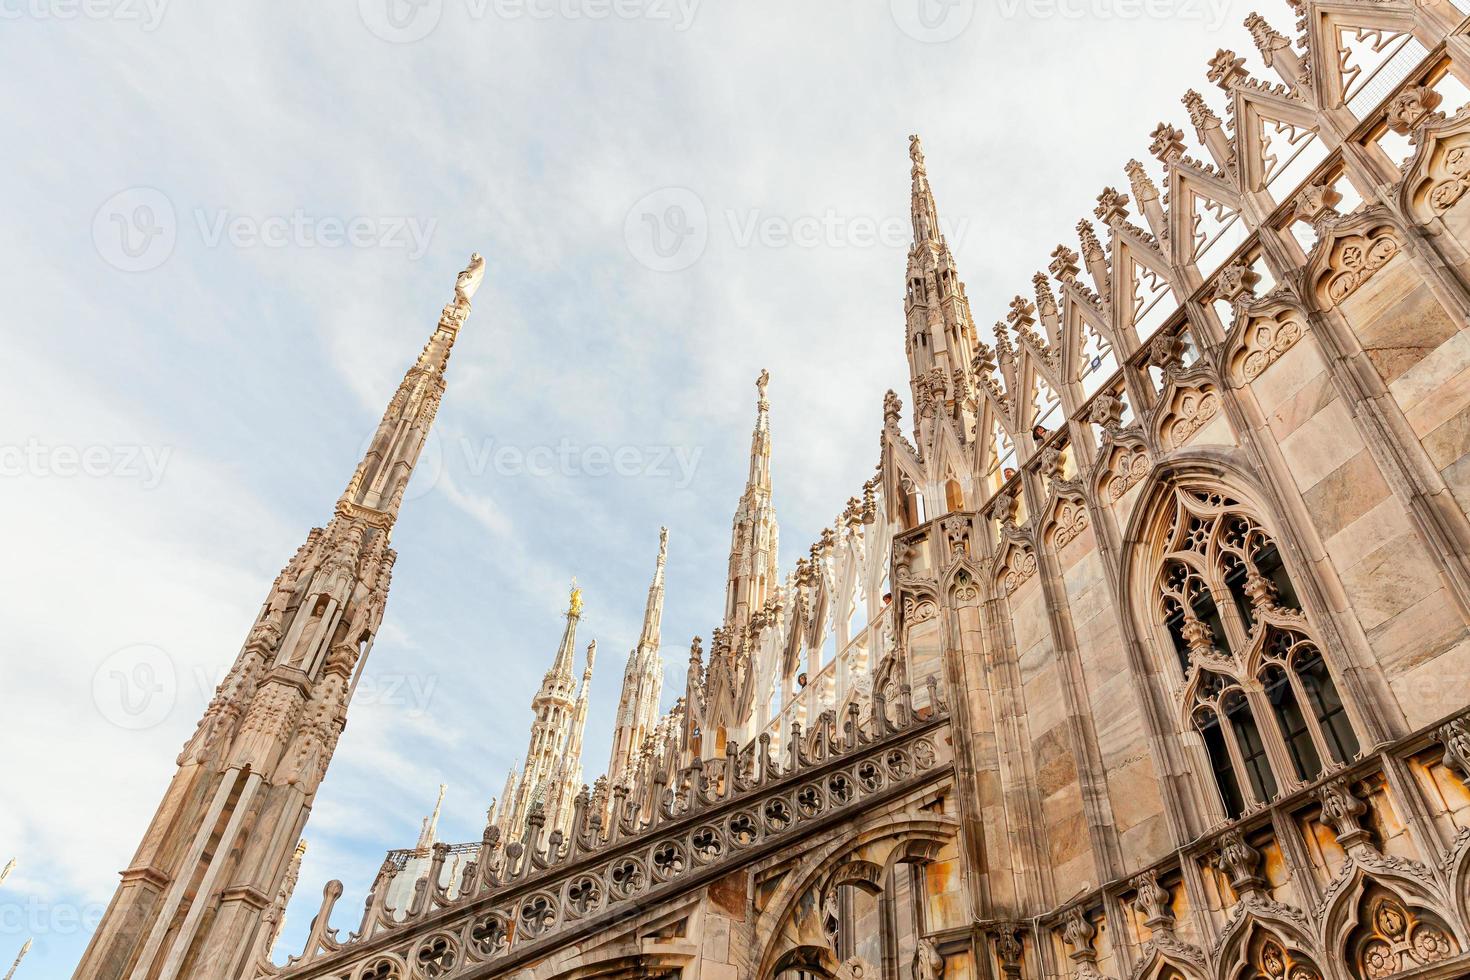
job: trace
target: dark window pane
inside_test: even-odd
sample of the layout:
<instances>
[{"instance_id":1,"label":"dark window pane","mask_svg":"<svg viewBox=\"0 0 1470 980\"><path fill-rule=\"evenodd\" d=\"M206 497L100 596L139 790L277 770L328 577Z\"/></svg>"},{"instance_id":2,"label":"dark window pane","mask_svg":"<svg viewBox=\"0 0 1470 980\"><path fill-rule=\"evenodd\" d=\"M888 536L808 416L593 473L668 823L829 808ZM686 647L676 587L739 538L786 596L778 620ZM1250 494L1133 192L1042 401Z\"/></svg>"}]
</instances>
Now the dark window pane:
<instances>
[{"instance_id":1,"label":"dark window pane","mask_svg":"<svg viewBox=\"0 0 1470 980\"><path fill-rule=\"evenodd\" d=\"M1206 746L1215 778L1226 812L1232 819L1240 816L1244 809L1244 802L1218 719L1212 711L1204 710L1197 714L1196 721Z\"/></svg>"},{"instance_id":2,"label":"dark window pane","mask_svg":"<svg viewBox=\"0 0 1470 980\"><path fill-rule=\"evenodd\" d=\"M1235 735L1245 769L1257 801L1266 803L1276 795L1277 787L1265 753L1264 745L1250 708L1243 695L1237 693L1230 697L1225 706L1225 711Z\"/></svg>"},{"instance_id":3,"label":"dark window pane","mask_svg":"<svg viewBox=\"0 0 1470 980\"><path fill-rule=\"evenodd\" d=\"M1294 767L1299 778L1307 780L1317 777L1321 770L1321 762L1309 729L1309 724L1299 707L1295 694L1284 671L1273 666L1264 678L1267 697L1273 706L1282 736L1292 757Z\"/></svg>"},{"instance_id":4,"label":"dark window pane","mask_svg":"<svg viewBox=\"0 0 1470 980\"><path fill-rule=\"evenodd\" d=\"M1320 653L1308 647L1308 652L1297 656L1293 664L1330 751L1337 762L1346 763L1355 758L1359 750L1359 744L1343 704Z\"/></svg>"}]
</instances>

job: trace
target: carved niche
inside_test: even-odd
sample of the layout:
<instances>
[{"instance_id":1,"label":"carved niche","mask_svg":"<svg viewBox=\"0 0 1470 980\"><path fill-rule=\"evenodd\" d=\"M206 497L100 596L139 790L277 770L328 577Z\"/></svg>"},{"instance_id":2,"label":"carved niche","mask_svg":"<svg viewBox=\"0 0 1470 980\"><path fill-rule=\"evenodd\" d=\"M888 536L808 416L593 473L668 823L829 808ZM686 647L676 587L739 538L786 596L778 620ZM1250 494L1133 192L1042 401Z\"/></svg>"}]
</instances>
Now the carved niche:
<instances>
[{"instance_id":1,"label":"carved niche","mask_svg":"<svg viewBox=\"0 0 1470 980\"><path fill-rule=\"evenodd\" d=\"M1061 498L1056 507L1052 535L1053 546L1059 550L1072 542L1088 527L1089 519L1085 503L1079 499Z\"/></svg>"},{"instance_id":2,"label":"carved niche","mask_svg":"<svg viewBox=\"0 0 1470 980\"><path fill-rule=\"evenodd\" d=\"M1116 503L1149 473L1153 461L1141 439L1137 442L1127 442L1115 445L1103 458L1104 462L1098 482L1099 494L1109 503Z\"/></svg>"},{"instance_id":3,"label":"carved niche","mask_svg":"<svg viewBox=\"0 0 1470 980\"><path fill-rule=\"evenodd\" d=\"M1319 243L1318 248L1326 247L1323 257L1316 262L1316 296L1321 308L1328 309L1346 300L1374 275L1390 263L1401 252L1402 244L1397 233L1391 226L1381 223L1375 224L1349 220L1358 229Z\"/></svg>"},{"instance_id":4,"label":"carved niche","mask_svg":"<svg viewBox=\"0 0 1470 980\"><path fill-rule=\"evenodd\" d=\"M1005 596L1010 597L1028 580L1035 574L1037 567L1035 554L1029 547L1016 542L1012 542L998 571L997 575L1001 590Z\"/></svg>"},{"instance_id":5,"label":"carved niche","mask_svg":"<svg viewBox=\"0 0 1470 980\"><path fill-rule=\"evenodd\" d=\"M1401 205L1420 225L1443 217L1460 202L1470 188L1470 114L1462 112L1453 119L1430 123L1422 134L1417 152L1408 164L1401 192Z\"/></svg>"},{"instance_id":6,"label":"carved niche","mask_svg":"<svg viewBox=\"0 0 1470 980\"><path fill-rule=\"evenodd\" d=\"M1167 450L1173 450L1183 445L1195 434L1219 414L1221 406L1218 392L1210 384L1197 387L1185 388L1175 391L1169 401L1167 409L1161 413L1158 431L1161 445Z\"/></svg>"},{"instance_id":7,"label":"carved niche","mask_svg":"<svg viewBox=\"0 0 1470 980\"><path fill-rule=\"evenodd\" d=\"M1375 889L1365 896L1359 926L1350 942L1348 954L1358 976L1374 980L1390 977L1448 959L1459 952L1458 944L1445 926L1402 901L1397 895L1382 889Z\"/></svg>"},{"instance_id":8,"label":"carved niche","mask_svg":"<svg viewBox=\"0 0 1470 980\"><path fill-rule=\"evenodd\" d=\"M1231 373L1238 383L1249 384L1259 377L1300 339L1304 332L1301 312L1291 309L1285 309L1269 315L1251 316L1243 328L1239 345L1230 360Z\"/></svg>"}]
</instances>

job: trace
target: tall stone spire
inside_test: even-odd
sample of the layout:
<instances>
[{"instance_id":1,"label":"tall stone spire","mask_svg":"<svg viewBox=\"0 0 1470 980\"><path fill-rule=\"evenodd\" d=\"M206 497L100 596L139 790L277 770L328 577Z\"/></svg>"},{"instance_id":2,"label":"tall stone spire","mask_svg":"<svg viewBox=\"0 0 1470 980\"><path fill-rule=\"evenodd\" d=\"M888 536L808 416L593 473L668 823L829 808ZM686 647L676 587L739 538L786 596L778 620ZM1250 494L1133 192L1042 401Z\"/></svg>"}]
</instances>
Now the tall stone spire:
<instances>
[{"instance_id":1,"label":"tall stone spire","mask_svg":"<svg viewBox=\"0 0 1470 980\"><path fill-rule=\"evenodd\" d=\"M649 588L639 643L628 656L615 723L612 752L607 772L608 778L615 783L626 783L632 774L638 753L645 739L658 724L663 670L663 663L659 648L664 597L665 570L667 557L668 528L660 528L660 543L654 576Z\"/></svg>"},{"instance_id":2,"label":"tall stone spire","mask_svg":"<svg viewBox=\"0 0 1470 980\"><path fill-rule=\"evenodd\" d=\"M753 612L759 609L779 583L777 566L778 532L772 497L770 407L766 394L770 374L763 369L756 382L758 396L756 421L752 435L748 479L733 520L731 549L728 568L725 625L728 630L737 631L744 627Z\"/></svg>"},{"instance_id":3,"label":"tall stone spire","mask_svg":"<svg viewBox=\"0 0 1470 980\"><path fill-rule=\"evenodd\" d=\"M5 976L4 980L13 980L22 961L31 949L33 940L28 937L21 947Z\"/></svg>"},{"instance_id":4,"label":"tall stone spire","mask_svg":"<svg viewBox=\"0 0 1470 980\"><path fill-rule=\"evenodd\" d=\"M396 556L388 541L408 483L443 396L447 361L486 269L478 253L462 273L429 341L398 387L326 528L315 528L273 584L234 663L179 756L175 776L74 976L91 980L172 980L181 976L235 976L258 947L264 913L288 874L294 850L344 726L353 688L381 622Z\"/></svg>"},{"instance_id":5,"label":"tall stone spire","mask_svg":"<svg viewBox=\"0 0 1470 980\"><path fill-rule=\"evenodd\" d=\"M437 799L431 814L422 821L420 834L416 846L416 850L428 850L437 840L437 826L447 789L447 784L440 784Z\"/></svg>"},{"instance_id":6,"label":"tall stone spire","mask_svg":"<svg viewBox=\"0 0 1470 980\"><path fill-rule=\"evenodd\" d=\"M595 642L589 645L580 695L574 670L576 630L583 608L582 594L573 580L564 631L552 665L532 702L533 721L524 765L512 794L508 780L506 797L501 800L502 834L511 840L521 839L535 803L542 804L546 834L559 829L565 831L576 789L566 786L573 780L580 782L581 727L585 724L586 702L596 650Z\"/></svg>"},{"instance_id":7,"label":"tall stone spire","mask_svg":"<svg viewBox=\"0 0 1470 980\"><path fill-rule=\"evenodd\" d=\"M934 194L930 185L920 139L914 134L910 139L911 177L911 215L914 238L908 257L905 308L907 326L905 347L910 366L917 436L923 420L942 413L962 421L965 387L972 387L972 364L979 340L952 253L940 227ZM964 439L969 427L958 425L959 438Z\"/></svg>"}]
</instances>

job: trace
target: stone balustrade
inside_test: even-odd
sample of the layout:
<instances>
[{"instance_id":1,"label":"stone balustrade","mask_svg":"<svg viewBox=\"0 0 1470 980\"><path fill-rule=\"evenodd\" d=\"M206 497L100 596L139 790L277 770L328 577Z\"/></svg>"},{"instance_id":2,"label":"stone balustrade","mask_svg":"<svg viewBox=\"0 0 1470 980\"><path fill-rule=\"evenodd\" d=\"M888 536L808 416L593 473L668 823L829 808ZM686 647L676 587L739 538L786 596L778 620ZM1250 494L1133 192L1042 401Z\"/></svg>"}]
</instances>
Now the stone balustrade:
<instances>
[{"instance_id":1,"label":"stone balustrade","mask_svg":"<svg viewBox=\"0 0 1470 980\"><path fill-rule=\"evenodd\" d=\"M724 759L695 763L681 772L675 786L656 781L647 797L658 804L648 807L618 789L606 828L585 787L577 800L572 833L541 840L542 821L533 815L526 840L503 845L490 827L456 889L442 884L443 866L453 846L436 844L428 871L416 884L411 904L404 911L386 908L387 886L396 870L386 861L369 895L360 927L343 941L328 923L343 886L329 881L303 953L282 967L261 963L260 975L281 978L346 978L352 980L401 980L466 976L497 960L497 968L532 959L608 922L697 887L817 829L841 821L926 782L947 769L952 754L944 733L949 709L930 680L929 707L916 710L907 687L891 703L877 691L866 720L854 704L841 722L828 710L807 733L795 723L783 754L772 751L768 733L741 750L731 744Z\"/></svg>"}]
</instances>

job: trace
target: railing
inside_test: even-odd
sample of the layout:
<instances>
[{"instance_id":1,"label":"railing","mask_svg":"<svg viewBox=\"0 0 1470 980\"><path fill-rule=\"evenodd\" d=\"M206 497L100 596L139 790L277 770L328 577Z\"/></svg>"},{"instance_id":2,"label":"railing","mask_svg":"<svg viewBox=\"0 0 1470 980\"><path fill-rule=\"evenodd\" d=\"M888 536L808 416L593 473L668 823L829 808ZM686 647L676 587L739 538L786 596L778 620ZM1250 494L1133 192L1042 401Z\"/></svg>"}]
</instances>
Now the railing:
<instances>
[{"instance_id":1,"label":"railing","mask_svg":"<svg viewBox=\"0 0 1470 980\"><path fill-rule=\"evenodd\" d=\"M265 967L261 975L282 978L453 978L492 964L508 967L551 951L580 935L707 882L783 846L801 834L842 820L935 778L948 765L949 746L933 735L948 719L948 709L931 678L928 708L915 710L907 686L893 705L876 692L866 724L854 705L840 724L834 712L825 712L809 733L794 724L783 762L771 751L769 734L707 765L698 760L680 773L675 787L657 779L652 797L658 805L644 808L621 792L614 797L613 818L605 829L585 789L576 801L571 834L552 833L543 847L539 814L532 814L526 841L500 846L497 829L489 827L454 896L440 881L450 845L436 844L428 873L418 881L406 919L396 920L384 902L392 871L386 863L368 897L361 927L342 941L328 923L343 886L329 882L302 955L281 968Z\"/></svg>"}]
</instances>

